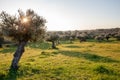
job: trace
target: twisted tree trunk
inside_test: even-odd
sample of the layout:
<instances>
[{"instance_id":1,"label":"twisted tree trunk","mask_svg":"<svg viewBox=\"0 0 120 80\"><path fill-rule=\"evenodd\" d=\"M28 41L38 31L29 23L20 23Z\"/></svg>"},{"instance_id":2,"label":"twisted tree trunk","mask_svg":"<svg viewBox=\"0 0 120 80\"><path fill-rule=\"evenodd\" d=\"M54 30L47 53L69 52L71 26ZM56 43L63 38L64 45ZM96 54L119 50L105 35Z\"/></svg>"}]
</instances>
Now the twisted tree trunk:
<instances>
[{"instance_id":1,"label":"twisted tree trunk","mask_svg":"<svg viewBox=\"0 0 120 80\"><path fill-rule=\"evenodd\" d=\"M18 64L21 57L24 51L24 48L27 42L25 41L21 41L21 43L20 41L17 49L15 53L14 52L14 57L11 64L11 69L18 69Z\"/></svg>"},{"instance_id":2,"label":"twisted tree trunk","mask_svg":"<svg viewBox=\"0 0 120 80\"><path fill-rule=\"evenodd\" d=\"M0 42L0 48L2 48L2 44Z\"/></svg>"},{"instance_id":3,"label":"twisted tree trunk","mask_svg":"<svg viewBox=\"0 0 120 80\"><path fill-rule=\"evenodd\" d=\"M52 48L55 49L56 48L55 41L52 41Z\"/></svg>"}]
</instances>

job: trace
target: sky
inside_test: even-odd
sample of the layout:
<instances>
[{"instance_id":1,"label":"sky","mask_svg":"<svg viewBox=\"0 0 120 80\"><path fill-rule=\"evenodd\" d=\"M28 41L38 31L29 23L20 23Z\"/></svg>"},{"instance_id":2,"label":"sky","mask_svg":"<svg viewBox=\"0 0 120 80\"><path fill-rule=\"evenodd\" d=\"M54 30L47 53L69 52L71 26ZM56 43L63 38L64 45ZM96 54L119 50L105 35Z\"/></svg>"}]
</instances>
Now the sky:
<instances>
[{"instance_id":1,"label":"sky","mask_svg":"<svg viewBox=\"0 0 120 80\"><path fill-rule=\"evenodd\" d=\"M76 30L88 30L92 29L113 28L120 27L120 0L0 0L0 12L3 11L5 11L9 13L10 14L16 14L18 9L22 9L24 11L28 9L32 9L38 14L41 16L42 16L47 20L46 27L47 25L47 30L53 30L51 31L57 30L55 31Z\"/></svg>"}]
</instances>

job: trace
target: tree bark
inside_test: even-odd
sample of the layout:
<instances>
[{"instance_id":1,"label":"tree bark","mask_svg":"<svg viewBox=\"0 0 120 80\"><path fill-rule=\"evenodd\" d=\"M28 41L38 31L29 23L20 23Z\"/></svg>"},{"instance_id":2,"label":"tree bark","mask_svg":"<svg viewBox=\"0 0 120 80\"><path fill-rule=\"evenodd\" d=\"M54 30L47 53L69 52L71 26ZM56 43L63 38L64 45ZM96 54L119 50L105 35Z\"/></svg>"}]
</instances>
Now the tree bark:
<instances>
[{"instance_id":1,"label":"tree bark","mask_svg":"<svg viewBox=\"0 0 120 80\"><path fill-rule=\"evenodd\" d=\"M14 52L14 57L11 64L11 69L18 69L18 64L21 57L24 51L24 48L27 42L25 41L21 41L21 43L20 41L17 49L15 53Z\"/></svg>"},{"instance_id":2,"label":"tree bark","mask_svg":"<svg viewBox=\"0 0 120 80\"><path fill-rule=\"evenodd\" d=\"M0 42L0 48L2 48L2 44Z\"/></svg>"},{"instance_id":3,"label":"tree bark","mask_svg":"<svg viewBox=\"0 0 120 80\"><path fill-rule=\"evenodd\" d=\"M56 48L55 43L55 41L52 41L52 48L55 49Z\"/></svg>"}]
</instances>

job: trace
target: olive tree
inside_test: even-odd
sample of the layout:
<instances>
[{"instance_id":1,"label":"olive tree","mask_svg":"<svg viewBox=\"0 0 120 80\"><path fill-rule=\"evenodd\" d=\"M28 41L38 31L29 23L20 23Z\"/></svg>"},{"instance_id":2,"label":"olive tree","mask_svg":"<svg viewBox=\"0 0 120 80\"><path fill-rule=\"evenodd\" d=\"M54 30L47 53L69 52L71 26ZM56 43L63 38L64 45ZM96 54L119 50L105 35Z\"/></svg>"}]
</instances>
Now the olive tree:
<instances>
[{"instance_id":1,"label":"olive tree","mask_svg":"<svg viewBox=\"0 0 120 80\"><path fill-rule=\"evenodd\" d=\"M21 11L23 10L18 10L18 14L16 15L11 15L7 13L4 11L3 10L0 14L0 25L2 29L3 35L10 37L14 40L18 42L18 46L16 52L14 53L14 57L12 61L11 66L10 68L13 69L18 69L18 63L22 55L25 50L24 51L25 45L26 45L28 41L35 41L39 40L42 35L43 37L44 32L45 34L46 29L45 25L46 21L42 16L40 16L32 10L31 9L27 9L29 10L26 10L26 12Z\"/></svg>"},{"instance_id":2,"label":"olive tree","mask_svg":"<svg viewBox=\"0 0 120 80\"><path fill-rule=\"evenodd\" d=\"M56 42L59 38L59 35L58 35L54 33L52 34L50 34L47 38L46 40L50 42L52 42L52 48L55 49L56 49L56 45L55 40Z\"/></svg>"},{"instance_id":3,"label":"olive tree","mask_svg":"<svg viewBox=\"0 0 120 80\"><path fill-rule=\"evenodd\" d=\"M83 42L87 41L87 34L83 33L82 33L78 35L77 34L77 38L81 41L79 42Z\"/></svg>"},{"instance_id":4,"label":"olive tree","mask_svg":"<svg viewBox=\"0 0 120 80\"><path fill-rule=\"evenodd\" d=\"M95 35L95 39L99 42L103 41L104 40L104 36L100 35L96 36Z\"/></svg>"},{"instance_id":5,"label":"olive tree","mask_svg":"<svg viewBox=\"0 0 120 80\"><path fill-rule=\"evenodd\" d=\"M118 32L114 37L118 40L120 41L120 32Z\"/></svg>"},{"instance_id":6,"label":"olive tree","mask_svg":"<svg viewBox=\"0 0 120 80\"><path fill-rule=\"evenodd\" d=\"M107 41L109 41L109 40L111 36L110 34L105 34L104 36Z\"/></svg>"}]
</instances>

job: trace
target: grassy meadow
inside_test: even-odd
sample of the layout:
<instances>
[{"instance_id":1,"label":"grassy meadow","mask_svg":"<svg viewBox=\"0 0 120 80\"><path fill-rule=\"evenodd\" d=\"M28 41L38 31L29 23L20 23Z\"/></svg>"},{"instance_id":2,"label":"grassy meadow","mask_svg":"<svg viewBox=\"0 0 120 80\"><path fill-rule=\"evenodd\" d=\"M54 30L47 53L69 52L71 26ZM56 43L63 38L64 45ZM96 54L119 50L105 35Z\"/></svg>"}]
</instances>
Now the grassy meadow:
<instances>
[{"instance_id":1,"label":"grassy meadow","mask_svg":"<svg viewBox=\"0 0 120 80\"><path fill-rule=\"evenodd\" d=\"M11 62L13 58L13 55L16 49L17 48L10 46L12 47L6 48L7 47L0 48L0 80L120 80L120 43L119 41L101 42L100 43L95 41L83 42L81 43L77 40L72 43L70 43L67 41L60 42L63 43L57 46L58 49L51 49L51 43L38 43L40 42L34 43L30 43L26 46L25 51L19 63L19 67L18 71L9 71L9 69Z\"/></svg>"}]
</instances>

